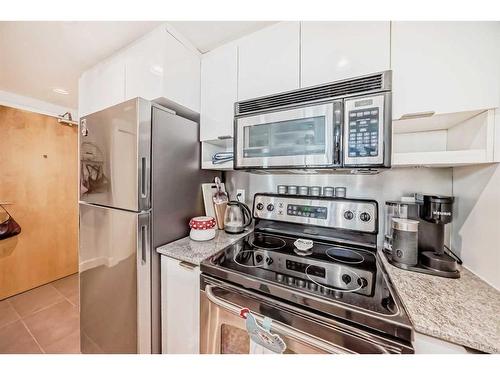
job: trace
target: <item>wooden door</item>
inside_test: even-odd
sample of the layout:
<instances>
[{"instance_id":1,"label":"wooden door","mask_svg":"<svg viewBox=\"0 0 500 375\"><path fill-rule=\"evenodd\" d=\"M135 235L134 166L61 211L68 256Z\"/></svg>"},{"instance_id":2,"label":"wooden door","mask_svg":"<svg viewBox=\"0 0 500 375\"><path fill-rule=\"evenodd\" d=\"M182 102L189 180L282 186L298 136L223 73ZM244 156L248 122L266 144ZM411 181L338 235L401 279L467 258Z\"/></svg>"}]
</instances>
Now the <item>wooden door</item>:
<instances>
[{"instance_id":1,"label":"wooden door","mask_svg":"<svg viewBox=\"0 0 500 375\"><path fill-rule=\"evenodd\" d=\"M23 229L20 235L0 241L0 300L74 273L78 271L78 196L78 176L77 129L59 124L56 118L3 106L0 106L0 202L12 202L12 205L5 206Z\"/></svg>"}]
</instances>

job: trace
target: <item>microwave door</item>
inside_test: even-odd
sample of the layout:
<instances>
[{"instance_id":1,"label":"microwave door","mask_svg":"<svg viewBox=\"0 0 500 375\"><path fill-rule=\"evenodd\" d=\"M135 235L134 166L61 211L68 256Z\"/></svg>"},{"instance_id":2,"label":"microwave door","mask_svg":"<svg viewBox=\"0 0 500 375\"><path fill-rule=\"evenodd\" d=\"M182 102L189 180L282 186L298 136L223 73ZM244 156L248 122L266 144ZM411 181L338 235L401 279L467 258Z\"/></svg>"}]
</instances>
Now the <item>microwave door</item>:
<instances>
[{"instance_id":1,"label":"microwave door","mask_svg":"<svg viewBox=\"0 0 500 375\"><path fill-rule=\"evenodd\" d=\"M332 165L333 135L333 103L312 106L308 106L237 118L236 123L236 168L302 168L314 166L325 167Z\"/></svg>"}]
</instances>

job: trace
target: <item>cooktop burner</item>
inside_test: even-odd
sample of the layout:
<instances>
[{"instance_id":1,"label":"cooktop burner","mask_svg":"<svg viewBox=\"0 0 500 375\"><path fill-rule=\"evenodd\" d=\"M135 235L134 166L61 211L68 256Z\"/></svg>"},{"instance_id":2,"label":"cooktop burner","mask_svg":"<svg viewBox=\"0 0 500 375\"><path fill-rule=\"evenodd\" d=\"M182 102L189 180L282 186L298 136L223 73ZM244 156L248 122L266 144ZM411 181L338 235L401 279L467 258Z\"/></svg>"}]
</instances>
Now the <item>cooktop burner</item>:
<instances>
[{"instance_id":1,"label":"cooktop burner","mask_svg":"<svg viewBox=\"0 0 500 375\"><path fill-rule=\"evenodd\" d=\"M283 248L287 244L284 240L278 237L268 235L260 234L254 234L251 240L251 246L261 249L274 250Z\"/></svg>"},{"instance_id":2,"label":"cooktop burner","mask_svg":"<svg viewBox=\"0 0 500 375\"><path fill-rule=\"evenodd\" d=\"M351 264L358 264L362 263L365 259L362 253L355 250L344 248L336 247L332 247L326 250L326 255L334 261L337 261L342 263Z\"/></svg>"}]
</instances>

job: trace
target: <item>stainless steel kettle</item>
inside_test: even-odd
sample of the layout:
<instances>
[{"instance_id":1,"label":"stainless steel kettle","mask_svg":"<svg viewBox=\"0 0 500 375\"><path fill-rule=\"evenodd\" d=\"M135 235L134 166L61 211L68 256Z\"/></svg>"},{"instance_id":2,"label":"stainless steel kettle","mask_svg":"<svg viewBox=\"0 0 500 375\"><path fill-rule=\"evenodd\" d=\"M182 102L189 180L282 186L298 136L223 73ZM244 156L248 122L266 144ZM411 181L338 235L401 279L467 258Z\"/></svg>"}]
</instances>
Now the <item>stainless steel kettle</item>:
<instances>
[{"instance_id":1,"label":"stainless steel kettle","mask_svg":"<svg viewBox=\"0 0 500 375\"><path fill-rule=\"evenodd\" d=\"M226 208L225 212L224 221L224 230L228 233L233 234L242 233L246 227L250 225L252 221L252 217L251 212L247 205L241 202L237 201L229 201Z\"/></svg>"}]
</instances>

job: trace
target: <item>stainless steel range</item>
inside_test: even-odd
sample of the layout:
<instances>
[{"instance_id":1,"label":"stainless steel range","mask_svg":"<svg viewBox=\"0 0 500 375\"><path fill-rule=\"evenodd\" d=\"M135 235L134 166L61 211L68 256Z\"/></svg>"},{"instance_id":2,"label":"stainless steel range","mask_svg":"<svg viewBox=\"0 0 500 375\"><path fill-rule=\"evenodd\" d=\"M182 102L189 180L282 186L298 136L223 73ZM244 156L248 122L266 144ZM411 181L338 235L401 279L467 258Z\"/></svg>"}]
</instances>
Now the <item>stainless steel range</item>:
<instances>
[{"instance_id":1,"label":"stainless steel range","mask_svg":"<svg viewBox=\"0 0 500 375\"><path fill-rule=\"evenodd\" d=\"M248 340L244 321L239 315L241 308L249 308L259 321L267 317L273 319L272 330L283 338L289 352L302 353L412 353L412 329L409 319L392 289L376 251L378 227L378 206L376 201L369 200L291 195L259 194L254 197L253 216L256 221L254 232L201 263L201 334L200 349L202 353L248 353Z\"/></svg>"}]
</instances>

